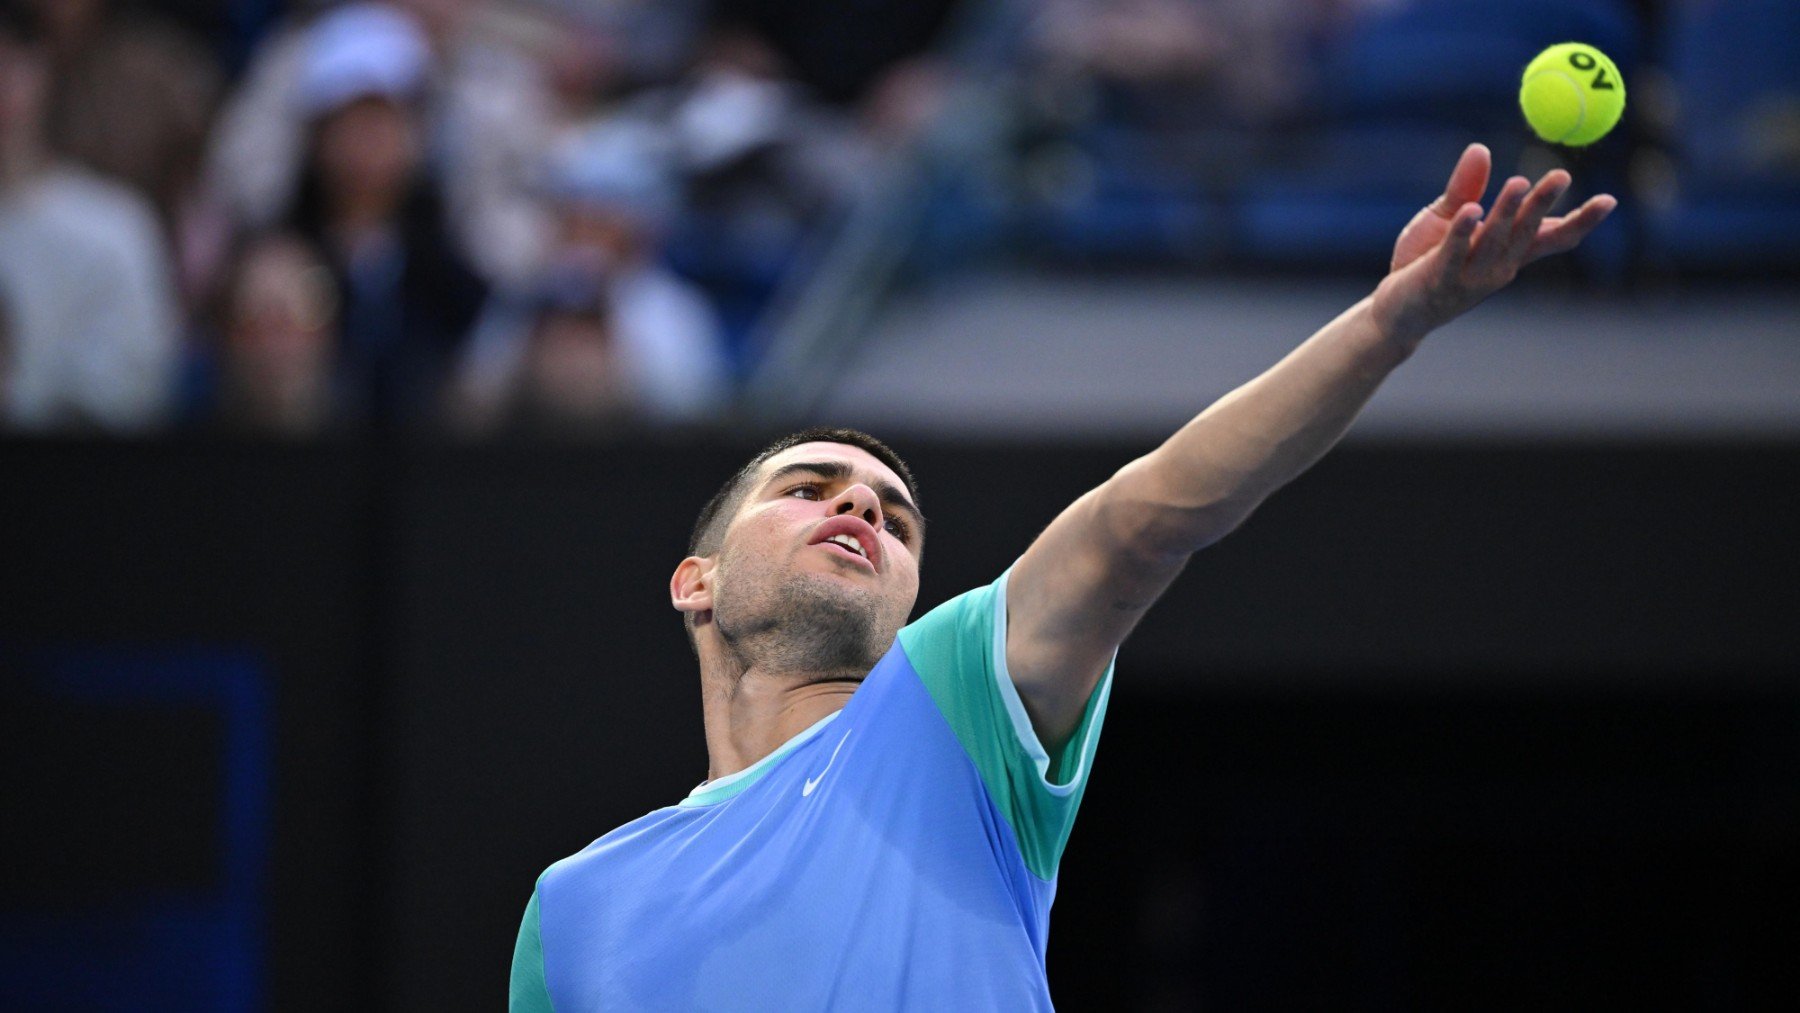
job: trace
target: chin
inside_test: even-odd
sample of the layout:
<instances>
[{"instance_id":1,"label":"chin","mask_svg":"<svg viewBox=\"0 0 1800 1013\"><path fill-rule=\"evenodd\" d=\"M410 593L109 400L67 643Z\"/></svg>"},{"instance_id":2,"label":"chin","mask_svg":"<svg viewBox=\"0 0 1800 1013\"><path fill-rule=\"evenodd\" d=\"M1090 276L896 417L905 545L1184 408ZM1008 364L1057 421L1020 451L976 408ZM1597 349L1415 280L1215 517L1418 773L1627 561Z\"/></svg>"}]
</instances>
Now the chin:
<instances>
[{"instance_id":1,"label":"chin","mask_svg":"<svg viewBox=\"0 0 1800 1013\"><path fill-rule=\"evenodd\" d=\"M874 590L824 576L811 576L794 582L780 598L770 617L793 647L825 667L869 667L876 663L892 639L893 630L886 628L886 602Z\"/></svg>"},{"instance_id":2,"label":"chin","mask_svg":"<svg viewBox=\"0 0 1800 1013\"><path fill-rule=\"evenodd\" d=\"M810 573L802 575L792 583L783 598L797 605L808 603L820 608L849 608L860 614L879 614L883 609L884 603L880 594L873 588L849 575L833 573Z\"/></svg>"}]
</instances>

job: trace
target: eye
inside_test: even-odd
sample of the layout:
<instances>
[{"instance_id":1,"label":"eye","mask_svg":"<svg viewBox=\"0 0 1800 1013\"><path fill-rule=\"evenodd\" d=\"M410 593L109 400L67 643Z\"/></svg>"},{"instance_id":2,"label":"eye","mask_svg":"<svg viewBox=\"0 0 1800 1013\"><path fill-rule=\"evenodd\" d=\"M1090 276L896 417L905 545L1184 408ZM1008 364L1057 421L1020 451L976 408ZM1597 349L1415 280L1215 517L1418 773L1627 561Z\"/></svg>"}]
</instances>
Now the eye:
<instances>
[{"instance_id":1,"label":"eye","mask_svg":"<svg viewBox=\"0 0 1800 1013\"><path fill-rule=\"evenodd\" d=\"M905 522L897 518L889 517L886 522L885 526L895 537L904 542L908 539L911 530Z\"/></svg>"},{"instance_id":2,"label":"eye","mask_svg":"<svg viewBox=\"0 0 1800 1013\"><path fill-rule=\"evenodd\" d=\"M822 490L820 484L808 482L792 487L783 495L794 496L799 493L805 493L796 498L815 500L822 497Z\"/></svg>"}]
</instances>

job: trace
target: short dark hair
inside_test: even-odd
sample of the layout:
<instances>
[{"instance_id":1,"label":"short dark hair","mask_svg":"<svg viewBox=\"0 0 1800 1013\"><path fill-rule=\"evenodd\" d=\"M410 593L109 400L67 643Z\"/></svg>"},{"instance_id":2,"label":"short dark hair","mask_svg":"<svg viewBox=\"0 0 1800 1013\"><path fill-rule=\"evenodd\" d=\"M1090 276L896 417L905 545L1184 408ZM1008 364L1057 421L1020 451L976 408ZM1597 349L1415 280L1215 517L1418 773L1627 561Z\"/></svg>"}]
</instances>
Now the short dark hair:
<instances>
[{"instance_id":1,"label":"short dark hair","mask_svg":"<svg viewBox=\"0 0 1800 1013\"><path fill-rule=\"evenodd\" d=\"M702 509L691 534L687 549L687 555L713 555L721 547L725 529L743 500L748 482L763 463L785 450L805 443L824 442L844 444L864 450L888 467L901 479L915 506L919 505L917 485L906 463L886 444L869 434L849 428L816 427L789 434L767 445L728 479Z\"/></svg>"}]
</instances>

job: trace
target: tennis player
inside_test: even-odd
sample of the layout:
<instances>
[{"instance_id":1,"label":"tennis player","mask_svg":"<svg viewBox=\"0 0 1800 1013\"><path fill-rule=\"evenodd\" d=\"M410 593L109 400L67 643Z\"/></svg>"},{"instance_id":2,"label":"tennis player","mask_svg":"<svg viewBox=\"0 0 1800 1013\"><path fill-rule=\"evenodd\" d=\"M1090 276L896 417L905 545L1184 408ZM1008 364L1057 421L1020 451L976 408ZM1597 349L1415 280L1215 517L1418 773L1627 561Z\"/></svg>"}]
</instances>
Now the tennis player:
<instances>
[{"instance_id":1,"label":"tennis player","mask_svg":"<svg viewBox=\"0 0 1800 1013\"><path fill-rule=\"evenodd\" d=\"M1510 282L1524 263L1575 247L1617 204L1597 195L1563 218L1547 214L1571 183L1565 171L1508 180L1483 215L1491 154L1474 144L1461 157L1444 192L1399 234L1389 275L1372 292L1263 374L1215 403L1162 444L1071 504L994 583L949 600L909 626L927 534L917 489L905 464L880 441L850 430L812 430L774 443L731 478L704 510L669 587L698 657L710 775L681 802L628 823L544 871L526 909L511 968L512 1010L1050 1010L1045 950L1058 864L1092 765L1119 645L1195 552L1229 534L1270 494L1311 465L1338 440L1385 377L1411 355L1428 333ZM982 509L1036 509L1005 488L983 490Z\"/></svg>"}]
</instances>

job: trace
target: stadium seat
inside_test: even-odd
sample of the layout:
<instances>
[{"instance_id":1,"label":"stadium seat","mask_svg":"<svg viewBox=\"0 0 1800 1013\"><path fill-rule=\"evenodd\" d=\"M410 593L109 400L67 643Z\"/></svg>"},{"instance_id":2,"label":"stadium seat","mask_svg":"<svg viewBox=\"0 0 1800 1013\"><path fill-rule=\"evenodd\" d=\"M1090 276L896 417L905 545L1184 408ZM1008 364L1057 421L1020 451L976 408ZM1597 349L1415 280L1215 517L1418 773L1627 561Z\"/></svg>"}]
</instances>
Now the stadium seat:
<instances>
[{"instance_id":1,"label":"stadium seat","mask_svg":"<svg viewBox=\"0 0 1800 1013\"><path fill-rule=\"evenodd\" d=\"M1651 262L1678 270L1702 272L1800 269L1800 47L1800 5L1790 0L1742 0L1730 3L1687 1L1675 8L1668 48L1668 64L1678 95L1674 139L1677 176L1674 191L1651 211L1645 226Z\"/></svg>"},{"instance_id":2,"label":"stadium seat","mask_svg":"<svg viewBox=\"0 0 1800 1013\"><path fill-rule=\"evenodd\" d=\"M1228 217L1215 189L1176 167L1168 156L1168 140L1129 122L1093 124L1076 139L1079 150L1072 172L1080 179L1067 198L1037 210L1022 224L1027 242L1039 252L1058 259L1098 261L1113 264L1188 263L1209 260L1224 244Z\"/></svg>"}]
</instances>

